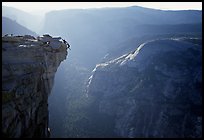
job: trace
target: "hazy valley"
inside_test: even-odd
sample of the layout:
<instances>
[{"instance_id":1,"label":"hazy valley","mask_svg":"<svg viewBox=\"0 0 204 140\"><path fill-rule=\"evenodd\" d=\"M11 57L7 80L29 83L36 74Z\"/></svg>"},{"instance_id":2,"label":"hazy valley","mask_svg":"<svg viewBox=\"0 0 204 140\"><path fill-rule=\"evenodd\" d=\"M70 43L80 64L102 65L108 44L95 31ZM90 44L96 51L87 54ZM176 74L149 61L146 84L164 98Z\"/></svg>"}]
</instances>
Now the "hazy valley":
<instances>
[{"instance_id":1,"label":"hazy valley","mask_svg":"<svg viewBox=\"0 0 204 140\"><path fill-rule=\"evenodd\" d=\"M37 45L37 49L30 47L31 51L25 48L18 48L26 54L32 53L24 58L31 60L33 64L39 63L43 70L40 70L39 78L48 71L52 76L48 78L50 91L48 99L43 102L49 106L44 108L50 114L45 117L48 124L43 126L40 130L45 127L49 127L50 137L86 137L90 138L97 137L154 137L158 138L163 137L173 137L179 138L183 137L202 138L202 65L201 61L202 53L202 11L198 10L188 10L170 11L150 9L136 6L124 8L77 9L51 11L42 16L37 16L9 7L3 7L2 16L2 38L6 36L31 35L35 37L31 42L42 43L44 39L38 40L37 36L48 34L52 36L47 42L59 42L63 43L62 39L66 40L71 47L68 49L52 48L52 43L37 55L38 47L46 44ZM4 57L3 64L8 65L2 73L9 82L8 87L6 85L4 90L12 91L12 94L17 94L16 89L20 86L11 86L7 72L11 67L15 68L17 64L21 64L20 61L13 63L18 46L24 44L29 46L29 43L25 40L16 44L6 38L2 48ZM13 132L8 132L19 134L14 136L19 137L21 132L25 131L23 126L30 126L19 120L16 128L12 128ZM4 105L6 111L1 114L9 114L7 110L13 111L8 106L14 101L9 99ZM34 80L35 86L31 87L39 94L42 93L46 86L37 90L38 80ZM23 95L32 89L21 92L23 99L22 101L16 100L22 103L28 97ZM33 115L25 115L37 121L34 112ZM23 110L29 110L36 106L31 104L28 109ZM5 128L10 128L3 119ZM32 65L30 69L37 68L37 65ZM22 131L15 132L18 128L22 128ZM60 52L64 54L60 59ZM18 71L12 75L19 75ZM27 60L24 65L27 69ZM38 58L43 59L42 63ZM32 73L35 71L25 71ZM19 59L19 61L21 57L19 52ZM65 57L65 52L68 53ZM36 95L41 100L42 98Z\"/></svg>"}]
</instances>

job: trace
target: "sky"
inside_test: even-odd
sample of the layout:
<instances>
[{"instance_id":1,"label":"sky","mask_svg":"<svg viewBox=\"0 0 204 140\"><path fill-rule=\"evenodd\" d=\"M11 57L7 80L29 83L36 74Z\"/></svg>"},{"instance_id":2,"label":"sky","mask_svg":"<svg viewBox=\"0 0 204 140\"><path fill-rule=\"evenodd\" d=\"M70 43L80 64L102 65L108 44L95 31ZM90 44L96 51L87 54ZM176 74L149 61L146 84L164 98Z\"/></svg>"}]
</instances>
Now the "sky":
<instances>
[{"instance_id":1,"label":"sky","mask_svg":"<svg viewBox=\"0 0 204 140\"><path fill-rule=\"evenodd\" d=\"M28 12L45 12L43 13L53 10L72 9L81 9L94 8L113 7L122 7L135 6L139 6L156 9L165 10L202 10L202 2L2 2L2 6L7 6L16 8Z\"/></svg>"}]
</instances>

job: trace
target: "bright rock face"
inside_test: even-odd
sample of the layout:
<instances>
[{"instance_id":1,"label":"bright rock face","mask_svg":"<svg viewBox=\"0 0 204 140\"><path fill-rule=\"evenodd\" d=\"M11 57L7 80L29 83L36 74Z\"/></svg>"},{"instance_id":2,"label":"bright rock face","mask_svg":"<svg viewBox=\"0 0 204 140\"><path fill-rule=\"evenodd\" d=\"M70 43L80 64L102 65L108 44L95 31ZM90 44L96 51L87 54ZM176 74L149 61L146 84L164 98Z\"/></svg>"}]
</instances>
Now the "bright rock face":
<instances>
[{"instance_id":1,"label":"bright rock face","mask_svg":"<svg viewBox=\"0 0 204 140\"><path fill-rule=\"evenodd\" d=\"M48 104L47 100L53 85L55 72L62 61L66 59L67 53L67 47L60 38L53 38L50 36L46 35L37 39L28 35L23 36L6 36L2 37L2 101L2 132L5 137L48 137ZM45 38L47 39L45 42Z\"/></svg>"},{"instance_id":2,"label":"bright rock face","mask_svg":"<svg viewBox=\"0 0 204 140\"><path fill-rule=\"evenodd\" d=\"M139 46L137 50L129 54L124 55L118 58L103 64L98 64L94 70L92 75L89 80L88 85L88 97L95 99L94 107L99 113L108 115L114 122L114 130L118 137L202 137L202 63L201 59L202 53L202 46L200 40L194 39L180 38L182 39L172 39L156 40L145 43Z\"/></svg>"}]
</instances>

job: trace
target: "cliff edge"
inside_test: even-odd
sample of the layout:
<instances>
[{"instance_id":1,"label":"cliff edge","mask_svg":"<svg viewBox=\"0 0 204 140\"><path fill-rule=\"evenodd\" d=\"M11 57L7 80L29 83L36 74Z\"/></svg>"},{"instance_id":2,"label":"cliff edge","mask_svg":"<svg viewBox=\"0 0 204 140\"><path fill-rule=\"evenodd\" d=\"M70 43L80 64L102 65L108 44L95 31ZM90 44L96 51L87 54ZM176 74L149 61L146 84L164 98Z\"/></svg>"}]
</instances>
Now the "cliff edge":
<instances>
[{"instance_id":1,"label":"cliff edge","mask_svg":"<svg viewBox=\"0 0 204 140\"><path fill-rule=\"evenodd\" d=\"M57 69L61 62L66 59L67 53L67 45L66 41L61 39L61 37L52 37L48 35L44 35L36 38L29 35L23 36L6 36L2 37L2 132L4 137L48 137L49 134L48 129L48 96L52 88L54 80L54 76Z\"/></svg>"}]
</instances>

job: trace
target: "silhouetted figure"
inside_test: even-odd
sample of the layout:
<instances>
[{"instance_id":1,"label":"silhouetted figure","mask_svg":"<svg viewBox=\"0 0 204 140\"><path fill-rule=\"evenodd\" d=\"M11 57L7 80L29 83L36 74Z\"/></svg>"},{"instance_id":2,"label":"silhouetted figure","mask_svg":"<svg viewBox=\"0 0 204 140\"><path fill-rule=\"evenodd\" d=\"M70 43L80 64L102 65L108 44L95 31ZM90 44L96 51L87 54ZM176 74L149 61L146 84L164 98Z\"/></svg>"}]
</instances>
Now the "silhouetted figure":
<instances>
[{"instance_id":1,"label":"silhouetted figure","mask_svg":"<svg viewBox=\"0 0 204 140\"><path fill-rule=\"evenodd\" d=\"M70 46L68 42L66 40L62 39L63 40L63 44L64 43L69 47L67 48L71 50Z\"/></svg>"},{"instance_id":2,"label":"silhouetted figure","mask_svg":"<svg viewBox=\"0 0 204 140\"><path fill-rule=\"evenodd\" d=\"M63 42L64 43L66 44L67 42L63 39L62 38Z\"/></svg>"},{"instance_id":3,"label":"silhouetted figure","mask_svg":"<svg viewBox=\"0 0 204 140\"><path fill-rule=\"evenodd\" d=\"M70 46L67 42L68 49L72 50L71 49Z\"/></svg>"}]
</instances>

